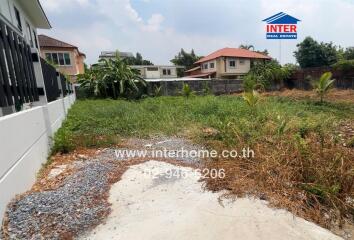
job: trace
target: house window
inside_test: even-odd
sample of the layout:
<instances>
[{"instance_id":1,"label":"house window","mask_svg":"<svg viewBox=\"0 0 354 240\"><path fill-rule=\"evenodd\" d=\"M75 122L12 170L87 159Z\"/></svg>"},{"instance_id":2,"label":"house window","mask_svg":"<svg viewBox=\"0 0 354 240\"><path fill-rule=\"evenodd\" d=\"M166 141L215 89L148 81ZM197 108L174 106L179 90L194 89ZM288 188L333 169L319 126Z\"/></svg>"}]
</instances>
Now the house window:
<instances>
[{"instance_id":1,"label":"house window","mask_svg":"<svg viewBox=\"0 0 354 240\"><path fill-rule=\"evenodd\" d=\"M207 63L205 64L204 65L203 69L208 69L208 64Z\"/></svg>"},{"instance_id":2,"label":"house window","mask_svg":"<svg viewBox=\"0 0 354 240\"><path fill-rule=\"evenodd\" d=\"M21 17L19 12L17 8L15 7L14 6L15 15L17 23L17 26L20 31L22 31L22 26Z\"/></svg>"},{"instance_id":3,"label":"house window","mask_svg":"<svg viewBox=\"0 0 354 240\"><path fill-rule=\"evenodd\" d=\"M147 69L145 70L150 71L158 71L158 68L156 67L147 67Z\"/></svg>"},{"instance_id":4,"label":"house window","mask_svg":"<svg viewBox=\"0 0 354 240\"><path fill-rule=\"evenodd\" d=\"M64 53L65 66L66 65L71 65L70 54L68 53Z\"/></svg>"},{"instance_id":5,"label":"house window","mask_svg":"<svg viewBox=\"0 0 354 240\"><path fill-rule=\"evenodd\" d=\"M58 53L59 65L65 65L64 56L64 54L62 53Z\"/></svg>"},{"instance_id":6,"label":"house window","mask_svg":"<svg viewBox=\"0 0 354 240\"><path fill-rule=\"evenodd\" d=\"M241 64L245 64L245 60L244 59L240 59L239 62Z\"/></svg>"},{"instance_id":7,"label":"house window","mask_svg":"<svg viewBox=\"0 0 354 240\"><path fill-rule=\"evenodd\" d=\"M209 64L209 66L212 70L215 66L215 63L213 62Z\"/></svg>"},{"instance_id":8,"label":"house window","mask_svg":"<svg viewBox=\"0 0 354 240\"><path fill-rule=\"evenodd\" d=\"M56 53L52 53L52 59L54 64L58 65L59 63L58 58L58 54Z\"/></svg>"},{"instance_id":9,"label":"house window","mask_svg":"<svg viewBox=\"0 0 354 240\"><path fill-rule=\"evenodd\" d=\"M46 53L45 56L47 61L48 61L57 65L62 66L69 66L71 65L70 54L68 53Z\"/></svg>"},{"instance_id":10,"label":"house window","mask_svg":"<svg viewBox=\"0 0 354 240\"><path fill-rule=\"evenodd\" d=\"M31 47L35 46L33 44L33 40L31 28L28 22L26 22L27 32L29 42Z\"/></svg>"},{"instance_id":11,"label":"house window","mask_svg":"<svg viewBox=\"0 0 354 240\"><path fill-rule=\"evenodd\" d=\"M236 61L234 60L230 60L229 63L229 67L231 68L235 68L236 66Z\"/></svg>"},{"instance_id":12,"label":"house window","mask_svg":"<svg viewBox=\"0 0 354 240\"><path fill-rule=\"evenodd\" d=\"M14 7L15 13L17 24L18 30L19 28L21 32L22 30L22 26L21 17L20 13L16 7Z\"/></svg>"},{"instance_id":13,"label":"house window","mask_svg":"<svg viewBox=\"0 0 354 240\"><path fill-rule=\"evenodd\" d=\"M169 69L163 69L163 75L171 75L171 70Z\"/></svg>"}]
</instances>

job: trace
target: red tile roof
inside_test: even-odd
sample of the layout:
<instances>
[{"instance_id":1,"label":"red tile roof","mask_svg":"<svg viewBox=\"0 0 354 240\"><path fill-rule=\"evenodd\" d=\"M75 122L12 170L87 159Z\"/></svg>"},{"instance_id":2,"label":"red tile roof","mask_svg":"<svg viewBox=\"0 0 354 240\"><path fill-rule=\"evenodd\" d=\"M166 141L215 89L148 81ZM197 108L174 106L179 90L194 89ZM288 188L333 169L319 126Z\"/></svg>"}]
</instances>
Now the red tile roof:
<instances>
[{"instance_id":1,"label":"red tile roof","mask_svg":"<svg viewBox=\"0 0 354 240\"><path fill-rule=\"evenodd\" d=\"M77 50L77 47L73 45L67 43L53 38L45 35L38 35L38 39L40 47L52 47L69 48L76 48Z\"/></svg>"},{"instance_id":2,"label":"red tile roof","mask_svg":"<svg viewBox=\"0 0 354 240\"><path fill-rule=\"evenodd\" d=\"M78 50L79 55L84 56L86 59L86 55L83 53L79 51L78 47L75 46L70 44L48 36L41 34L42 35L38 35L38 39L40 47L47 47L64 48L73 48Z\"/></svg>"},{"instance_id":3,"label":"red tile roof","mask_svg":"<svg viewBox=\"0 0 354 240\"><path fill-rule=\"evenodd\" d=\"M244 49L238 48L225 48L218 50L210 54L196 62L196 63L200 63L211 60L221 57L234 57L247 58L266 59L271 59L271 57L252 51Z\"/></svg>"}]
</instances>

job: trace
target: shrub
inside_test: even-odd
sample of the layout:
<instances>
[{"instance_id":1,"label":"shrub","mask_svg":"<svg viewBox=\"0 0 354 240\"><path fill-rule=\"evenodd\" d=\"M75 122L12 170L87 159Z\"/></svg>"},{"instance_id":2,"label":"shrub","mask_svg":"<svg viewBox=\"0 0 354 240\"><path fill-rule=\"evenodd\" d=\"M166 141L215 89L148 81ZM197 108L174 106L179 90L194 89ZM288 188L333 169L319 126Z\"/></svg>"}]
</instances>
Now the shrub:
<instances>
[{"instance_id":1,"label":"shrub","mask_svg":"<svg viewBox=\"0 0 354 240\"><path fill-rule=\"evenodd\" d=\"M264 84L263 83L258 81L255 75L251 73L251 74L246 75L243 80L243 87L245 92L252 92L254 90L264 90L265 88Z\"/></svg>"},{"instance_id":2,"label":"shrub","mask_svg":"<svg viewBox=\"0 0 354 240\"><path fill-rule=\"evenodd\" d=\"M354 71L354 60L342 60L338 62L332 65L332 66L335 70L339 70L345 72Z\"/></svg>"},{"instance_id":3,"label":"shrub","mask_svg":"<svg viewBox=\"0 0 354 240\"><path fill-rule=\"evenodd\" d=\"M265 89L269 89L272 85L282 83L286 79L290 77L290 76L296 68L292 65L287 65L283 67L275 60L271 60L263 63L255 63L246 77L246 87L248 88L252 86L265 88Z\"/></svg>"},{"instance_id":4,"label":"shrub","mask_svg":"<svg viewBox=\"0 0 354 240\"><path fill-rule=\"evenodd\" d=\"M194 93L196 92L192 91L192 90L188 84L183 83L182 90L181 92L184 97L188 98L196 94Z\"/></svg>"}]
</instances>

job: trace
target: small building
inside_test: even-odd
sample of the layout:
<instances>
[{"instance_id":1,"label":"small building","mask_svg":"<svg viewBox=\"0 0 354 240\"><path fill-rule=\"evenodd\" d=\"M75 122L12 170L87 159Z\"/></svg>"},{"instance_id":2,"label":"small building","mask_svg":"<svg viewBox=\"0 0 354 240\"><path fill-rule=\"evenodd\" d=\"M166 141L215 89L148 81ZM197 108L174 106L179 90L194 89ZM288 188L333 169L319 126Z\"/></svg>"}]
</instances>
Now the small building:
<instances>
[{"instance_id":1,"label":"small building","mask_svg":"<svg viewBox=\"0 0 354 240\"><path fill-rule=\"evenodd\" d=\"M224 48L214 52L199 60L195 63L196 67L189 70L185 72L188 77L205 78L235 79L238 79L247 74L251 68L253 64L264 61L271 60L271 57L264 55L260 53L244 49L238 48Z\"/></svg>"},{"instance_id":2,"label":"small building","mask_svg":"<svg viewBox=\"0 0 354 240\"><path fill-rule=\"evenodd\" d=\"M51 37L44 35L39 35L38 38L40 47L40 51L41 57L52 63L56 65L57 69L62 73L70 77L71 82L76 82L76 75L84 73L85 69L84 68L84 62L86 55L79 51L78 47L73 45Z\"/></svg>"},{"instance_id":3,"label":"small building","mask_svg":"<svg viewBox=\"0 0 354 240\"><path fill-rule=\"evenodd\" d=\"M100 55L99 54L99 59L113 59L115 58L117 53L118 53L121 59L132 57L134 57L133 53L129 52L112 51L102 51Z\"/></svg>"},{"instance_id":4,"label":"small building","mask_svg":"<svg viewBox=\"0 0 354 240\"><path fill-rule=\"evenodd\" d=\"M185 68L181 66L167 65L132 65L131 68L136 69L140 72L141 77L145 79L162 79L177 78L177 69L181 69Z\"/></svg>"}]
</instances>

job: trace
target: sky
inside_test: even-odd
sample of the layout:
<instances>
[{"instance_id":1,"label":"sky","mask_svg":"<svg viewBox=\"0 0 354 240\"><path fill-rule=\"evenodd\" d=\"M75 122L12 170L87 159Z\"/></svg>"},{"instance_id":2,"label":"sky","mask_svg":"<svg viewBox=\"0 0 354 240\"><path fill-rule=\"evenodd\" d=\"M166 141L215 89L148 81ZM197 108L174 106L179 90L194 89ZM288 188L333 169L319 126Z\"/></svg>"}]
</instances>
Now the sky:
<instances>
[{"instance_id":1,"label":"sky","mask_svg":"<svg viewBox=\"0 0 354 240\"><path fill-rule=\"evenodd\" d=\"M115 50L141 53L145 59L151 60L155 64L171 64L170 60L183 48L187 51L193 49L197 55L205 56L219 49L226 47L237 47L241 44L249 44L254 45L256 50L267 49L272 57L278 59L283 64L296 62L293 53L296 48L296 44L300 42L307 36L312 36L316 41L332 42L343 47L354 46L354 0L215 0L54 0L40 0L52 26L51 30L40 30L39 32L77 46L87 55L86 63L91 64L97 62L100 51ZM279 12L284 12L302 21L298 23L298 40L266 40L265 35L265 24L262 20Z\"/></svg>"}]
</instances>

